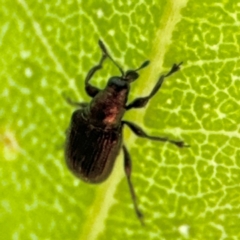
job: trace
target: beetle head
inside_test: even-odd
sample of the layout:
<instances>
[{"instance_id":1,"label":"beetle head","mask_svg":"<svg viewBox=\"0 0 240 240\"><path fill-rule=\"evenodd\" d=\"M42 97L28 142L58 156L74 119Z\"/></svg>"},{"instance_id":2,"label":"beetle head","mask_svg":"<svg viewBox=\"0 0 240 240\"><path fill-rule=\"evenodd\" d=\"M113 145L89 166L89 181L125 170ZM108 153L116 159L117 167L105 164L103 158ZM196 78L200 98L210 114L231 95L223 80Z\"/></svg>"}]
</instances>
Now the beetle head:
<instances>
[{"instance_id":1,"label":"beetle head","mask_svg":"<svg viewBox=\"0 0 240 240\"><path fill-rule=\"evenodd\" d=\"M150 62L151 61L145 61L140 67L134 70L129 70L122 74L122 80L124 81L128 81L126 82L130 83L136 80L139 76L140 75L136 72L140 70L141 70L141 69L146 67Z\"/></svg>"},{"instance_id":2,"label":"beetle head","mask_svg":"<svg viewBox=\"0 0 240 240\"><path fill-rule=\"evenodd\" d=\"M123 78L124 80L130 83L131 82L135 81L139 76L139 74L135 71L137 70L128 70L125 74Z\"/></svg>"},{"instance_id":3,"label":"beetle head","mask_svg":"<svg viewBox=\"0 0 240 240\"><path fill-rule=\"evenodd\" d=\"M150 62L151 61L145 61L140 67L134 70L130 70L126 71L126 72L122 78L126 81L130 82L128 83L135 81L139 76L140 75L136 72L139 71L141 69L146 67Z\"/></svg>"},{"instance_id":4,"label":"beetle head","mask_svg":"<svg viewBox=\"0 0 240 240\"><path fill-rule=\"evenodd\" d=\"M130 83L136 80L139 76L140 75L136 72L139 71L141 69L146 67L150 62L151 61L146 61L138 68L134 70L129 70L124 73L124 72L121 67L120 67L111 59L113 62L119 69L122 74L122 76L121 77L115 76L110 78L108 82L108 86L113 87L124 88L128 88L129 83Z\"/></svg>"},{"instance_id":5,"label":"beetle head","mask_svg":"<svg viewBox=\"0 0 240 240\"><path fill-rule=\"evenodd\" d=\"M103 53L102 61L107 57L112 61L114 65L118 68L122 75L121 77L111 77L108 82L108 86L116 86L123 87L134 81L139 77L139 74L136 72L139 71L141 69L146 67L151 62L147 60L148 61L143 62L143 63L140 67L134 70L129 70L125 72L123 70L113 58L109 54L104 44L101 40L98 41L99 45Z\"/></svg>"},{"instance_id":6,"label":"beetle head","mask_svg":"<svg viewBox=\"0 0 240 240\"><path fill-rule=\"evenodd\" d=\"M121 89L123 88L127 88L128 86L128 81L123 81L123 78L118 76L114 76L112 77L108 80L108 84L106 84L110 87L116 87Z\"/></svg>"}]
</instances>

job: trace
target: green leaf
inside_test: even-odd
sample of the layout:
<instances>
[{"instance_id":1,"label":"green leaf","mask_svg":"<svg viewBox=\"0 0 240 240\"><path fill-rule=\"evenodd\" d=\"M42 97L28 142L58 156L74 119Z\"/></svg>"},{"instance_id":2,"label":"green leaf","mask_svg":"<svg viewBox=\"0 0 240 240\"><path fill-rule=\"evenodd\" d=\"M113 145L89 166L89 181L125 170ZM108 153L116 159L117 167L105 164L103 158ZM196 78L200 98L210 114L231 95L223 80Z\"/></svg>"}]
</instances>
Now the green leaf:
<instances>
[{"instance_id":1,"label":"green leaf","mask_svg":"<svg viewBox=\"0 0 240 240\"><path fill-rule=\"evenodd\" d=\"M237 1L217 1L195 0L139 2L109 1L44 1L18 0L14 2L2 0L0 12L0 155L1 159L0 172L1 179L0 190L0 239L60 239L83 240L130 239L239 239L240 169L239 111L240 87L240 68L239 59L240 33L240 7ZM145 217L145 227L141 226L134 213L133 206L123 168L123 153L118 156L114 171L107 181L99 185L86 184L74 177L65 165L64 152L65 131L68 126L73 108L66 103L63 94L77 101L91 101L84 91L84 78L90 68L99 61L101 52L97 44L98 39L102 39L117 62L126 69L139 67L148 58L152 63L146 68L141 70L141 77L131 86L130 101L138 96L144 96L150 92L161 73L170 69L173 63L184 62L181 70L165 81L161 89L144 109L137 109L128 112L125 117L143 127L149 134L163 136L176 140L183 140L192 147L180 149L169 143L165 144L138 138L128 130L124 131L124 141L131 154L133 167L132 178L138 198L139 205ZM120 73L109 60L102 70L94 76L92 83L99 87L104 87L109 77Z\"/></svg>"}]
</instances>

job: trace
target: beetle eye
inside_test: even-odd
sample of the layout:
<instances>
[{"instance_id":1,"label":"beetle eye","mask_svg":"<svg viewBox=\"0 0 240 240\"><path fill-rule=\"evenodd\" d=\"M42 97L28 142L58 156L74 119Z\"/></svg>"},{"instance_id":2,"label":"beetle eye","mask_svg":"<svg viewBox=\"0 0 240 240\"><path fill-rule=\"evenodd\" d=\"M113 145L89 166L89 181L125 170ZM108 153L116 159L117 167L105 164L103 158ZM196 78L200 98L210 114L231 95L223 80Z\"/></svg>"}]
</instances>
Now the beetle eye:
<instances>
[{"instance_id":1,"label":"beetle eye","mask_svg":"<svg viewBox=\"0 0 240 240\"><path fill-rule=\"evenodd\" d=\"M125 77L124 78L129 81L131 82L135 80L139 77L139 75L136 71L130 70L129 69L126 73Z\"/></svg>"}]
</instances>

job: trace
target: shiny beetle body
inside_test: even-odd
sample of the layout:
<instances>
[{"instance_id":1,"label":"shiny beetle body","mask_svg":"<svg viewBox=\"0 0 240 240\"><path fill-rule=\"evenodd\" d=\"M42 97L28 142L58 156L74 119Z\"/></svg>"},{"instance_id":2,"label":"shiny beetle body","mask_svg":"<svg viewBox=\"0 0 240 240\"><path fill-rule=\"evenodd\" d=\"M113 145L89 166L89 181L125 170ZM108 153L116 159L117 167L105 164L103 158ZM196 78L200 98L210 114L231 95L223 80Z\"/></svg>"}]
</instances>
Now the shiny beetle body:
<instances>
[{"instance_id":1,"label":"shiny beetle body","mask_svg":"<svg viewBox=\"0 0 240 240\"><path fill-rule=\"evenodd\" d=\"M86 113L90 110L88 109L89 108L75 111L72 117L71 127L70 128L71 130L68 137L68 141L67 145L66 154L67 165L76 176L80 178L86 182L93 183L99 183L105 180L110 174L112 170L117 156L121 148L122 142L122 126L120 125L115 128L110 128L108 129L94 126L86 117Z\"/></svg>"},{"instance_id":2,"label":"shiny beetle body","mask_svg":"<svg viewBox=\"0 0 240 240\"><path fill-rule=\"evenodd\" d=\"M142 214L138 208L134 189L130 178L131 172L131 159L126 147L123 143L123 139L122 132L125 124L137 135L152 140L174 143L178 147L185 147L184 142L170 140L164 137L151 136L145 133L142 129L132 122L122 120L125 112L130 109L144 107L147 103L157 92L160 88L164 79L173 73L179 70L179 65L174 64L171 70L166 74L161 76L149 95L145 97L138 98L129 104L127 104L130 87L131 82L135 81L139 76L137 72L148 65L150 61L146 61L137 69L124 72L120 66L112 59L103 43L99 40L99 45L102 51L102 55L99 64L90 69L85 80L85 89L87 93L93 100L89 103L78 103L68 99L66 100L71 104L80 107L72 115L70 126L67 135L65 154L67 165L74 174L85 182L94 183L99 183L107 179L111 173L118 154L122 148L124 156L124 168L128 182L136 213L141 223L143 223ZM108 82L105 88L101 90L91 85L89 82L95 72L102 68L102 64L108 57L118 68L122 75L111 77Z\"/></svg>"}]
</instances>

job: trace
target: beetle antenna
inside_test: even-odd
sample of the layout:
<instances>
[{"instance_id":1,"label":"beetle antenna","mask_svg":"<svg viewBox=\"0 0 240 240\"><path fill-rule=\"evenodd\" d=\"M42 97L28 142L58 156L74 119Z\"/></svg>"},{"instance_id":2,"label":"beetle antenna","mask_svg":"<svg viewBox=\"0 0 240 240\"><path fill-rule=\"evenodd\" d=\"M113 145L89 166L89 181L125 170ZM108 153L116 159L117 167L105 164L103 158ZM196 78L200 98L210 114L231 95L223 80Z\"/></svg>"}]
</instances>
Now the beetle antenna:
<instances>
[{"instance_id":1,"label":"beetle antenna","mask_svg":"<svg viewBox=\"0 0 240 240\"><path fill-rule=\"evenodd\" d=\"M121 72L122 76L124 76L124 72L122 68L116 63L108 52L105 45L104 44L100 39L98 42L98 43L100 47L103 52L114 64L119 70Z\"/></svg>"},{"instance_id":2,"label":"beetle antenna","mask_svg":"<svg viewBox=\"0 0 240 240\"><path fill-rule=\"evenodd\" d=\"M148 59L147 61L146 61L138 68L133 71L138 71L148 66L150 62Z\"/></svg>"}]
</instances>

